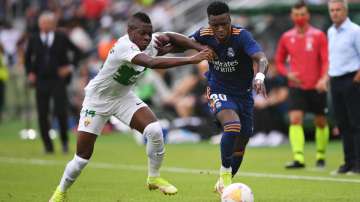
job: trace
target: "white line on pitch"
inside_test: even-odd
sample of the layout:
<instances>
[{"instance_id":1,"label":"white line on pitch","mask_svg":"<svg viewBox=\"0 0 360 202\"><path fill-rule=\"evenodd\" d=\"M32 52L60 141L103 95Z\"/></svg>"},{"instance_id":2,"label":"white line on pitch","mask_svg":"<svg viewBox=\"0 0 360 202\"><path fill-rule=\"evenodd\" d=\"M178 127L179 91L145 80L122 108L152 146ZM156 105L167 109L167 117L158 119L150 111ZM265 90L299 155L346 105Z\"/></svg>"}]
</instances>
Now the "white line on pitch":
<instances>
[{"instance_id":1,"label":"white line on pitch","mask_svg":"<svg viewBox=\"0 0 360 202\"><path fill-rule=\"evenodd\" d=\"M350 179L334 177L305 176L299 175L290 175L267 173L245 172L240 172L240 176L256 177L267 178L282 179L297 180L320 181L338 182L351 183L360 183L360 179ZM13 164L22 164L41 165L50 166L57 165L61 165L65 166L66 162L53 160L33 159L13 158L7 157L0 157L0 162L4 163ZM116 169L136 171L147 171L147 166L133 165L116 164L106 163L101 163L91 162L89 165L90 167L102 169ZM162 167L161 170L165 172L178 173L203 174L218 175L218 170L194 169L184 168L172 167Z\"/></svg>"}]
</instances>

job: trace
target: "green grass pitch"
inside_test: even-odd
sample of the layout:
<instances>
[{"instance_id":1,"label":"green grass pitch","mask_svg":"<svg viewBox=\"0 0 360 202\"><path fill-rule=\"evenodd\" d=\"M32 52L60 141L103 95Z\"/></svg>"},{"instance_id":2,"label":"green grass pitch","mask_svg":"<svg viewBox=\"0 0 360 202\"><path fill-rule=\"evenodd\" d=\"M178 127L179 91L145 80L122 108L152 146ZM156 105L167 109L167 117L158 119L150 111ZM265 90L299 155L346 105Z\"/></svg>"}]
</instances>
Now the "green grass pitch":
<instances>
[{"instance_id":1,"label":"green grass pitch","mask_svg":"<svg viewBox=\"0 0 360 202\"><path fill-rule=\"evenodd\" d=\"M113 135L102 136L98 139L93 157L89 164L69 191L69 202L160 202L164 201L175 202L220 202L219 196L212 192L213 186L217 179L216 174L220 164L218 146L205 143L197 144L167 145L165 160L163 166L162 175L178 187L179 193L174 196L166 196L157 191L148 191L145 186L146 172L145 147L136 145L130 135L111 134ZM290 146L286 145L275 148L248 148L239 175L234 178L234 182L242 182L250 186L254 193L255 201L272 202L290 201L295 202L319 202L360 201L360 175L331 176L330 172L338 167L342 160L342 148L340 142L331 142L328 151L327 167L323 170L314 169L315 153L314 143L308 143L305 150L307 169L295 171L288 171L283 168L284 163L291 159ZM57 153L53 155L46 155L42 153L42 146L39 139L33 141L20 139L18 134L22 124L9 122L0 124L0 202L21 202L32 201L37 202L48 201L62 174L66 162L72 158L75 147L75 137L71 134L71 152L64 156L59 150L59 138L55 142Z\"/></svg>"}]
</instances>

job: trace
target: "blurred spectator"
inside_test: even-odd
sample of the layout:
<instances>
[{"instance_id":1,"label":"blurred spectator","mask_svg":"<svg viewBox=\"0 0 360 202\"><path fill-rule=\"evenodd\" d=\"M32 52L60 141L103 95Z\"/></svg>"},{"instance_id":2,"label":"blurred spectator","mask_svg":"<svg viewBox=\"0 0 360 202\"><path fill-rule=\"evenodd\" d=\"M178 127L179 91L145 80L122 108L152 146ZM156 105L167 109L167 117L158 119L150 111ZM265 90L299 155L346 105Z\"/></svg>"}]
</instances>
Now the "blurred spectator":
<instances>
[{"instance_id":1,"label":"blurred spectator","mask_svg":"<svg viewBox=\"0 0 360 202\"><path fill-rule=\"evenodd\" d=\"M22 101L21 97L23 85L22 85L20 77L23 77L23 71L20 71L19 64L18 66L19 61L17 44L20 39L22 34L20 30L16 29L10 22L5 22L4 27L0 32L0 44L3 48L4 58L4 64L9 70L9 81L7 85L8 87L7 89L13 93L8 94L7 99L11 100L11 104L12 108L8 110L8 116L12 118L18 117L21 111Z\"/></svg>"},{"instance_id":2,"label":"blurred spectator","mask_svg":"<svg viewBox=\"0 0 360 202\"><path fill-rule=\"evenodd\" d=\"M6 66L4 62L3 61L3 57L1 49L0 51L0 124L2 121L4 108L5 102L5 82L7 81L8 77L8 71Z\"/></svg>"},{"instance_id":3,"label":"blurred spectator","mask_svg":"<svg viewBox=\"0 0 360 202\"><path fill-rule=\"evenodd\" d=\"M166 101L167 104L173 106L179 118L174 120L172 125L176 128L183 128L199 134L202 139L207 139L214 135L218 134L221 131L213 126L214 119L209 110L208 105L208 100L206 92L207 82L205 75L205 72L208 71L208 64L205 60L196 66L191 73L185 76L175 85Z\"/></svg>"},{"instance_id":4,"label":"blurred spectator","mask_svg":"<svg viewBox=\"0 0 360 202\"><path fill-rule=\"evenodd\" d=\"M149 69L147 69L144 74L140 79L136 86L135 91L135 92L144 102L153 107L158 108L162 107L164 104L165 99L169 96L170 92L170 90L159 73L155 70Z\"/></svg>"},{"instance_id":5,"label":"blurred spectator","mask_svg":"<svg viewBox=\"0 0 360 202\"><path fill-rule=\"evenodd\" d=\"M68 152L68 136L67 132L68 128L67 121L67 109L68 103L66 87L71 77L72 70L70 60L68 54L70 51L74 53L74 58L79 59L80 51L70 40L65 34L57 31L55 31L56 25L56 20L54 14L49 12L45 12L40 16L38 21L40 33L35 33L30 37L27 48L25 57L25 62L28 79L28 82L36 88L36 99L39 123L41 136L43 141L46 153L54 153L54 148L52 142L49 136L50 124L49 118L50 112L50 100L54 100L54 111L59 123L60 132L62 143L62 149L64 153Z\"/></svg>"},{"instance_id":6,"label":"blurred spectator","mask_svg":"<svg viewBox=\"0 0 360 202\"><path fill-rule=\"evenodd\" d=\"M84 10L85 17L90 20L99 20L103 12L107 6L108 6L109 2L108 0L82 0L82 6Z\"/></svg>"},{"instance_id":7,"label":"blurred spectator","mask_svg":"<svg viewBox=\"0 0 360 202\"><path fill-rule=\"evenodd\" d=\"M167 100L168 103L174 105L176 111L179 116L183 118L193 116L199 116L203 117L210 116L210 112L207 107L207 98L205 92L206 87L207 83L204 75L208 68L208 65L206 61L202 61L197 67L194 67L192 72L184 77L176 84Z\"/></svg>"},{"instance_id":8,"label":"blurred spectator","mask_svg":"<svg viewBox=\"0 0 360 202\"><path fill-rule=\"evenodd\" d=\"M330 0L328 4L331 21L332 19L333 24L328 30L330 63L329 70L332 100L334 109L335 118L341 134L343 142L344 159L345 163L339 167L335 174L344 174L350 172L360 174L360 87L360 27L348 18L348 6L346 0Z\"/></svg>"},{"instance_id":9,"label":"blurred spectator","mask_svg":"<svg viewBox=\"0 0 360 202\"><path fill-rule=\"evenodd\" d=\"M84 28L80 26L80 24L79 20L75 18L76 19L71 19L69 23L69 32L68 34L70 39L82 52L86 53L90 53L93 48L93 42L89 35L84 29Z\"/></svg>"},{"instance_id":10,"label":"blurred spectator","mask_svg":"<svg viewBox=\"0 0 360 202\"><path fill-rule=\"evenodd\" d=\"M17 46L16 48L17 43L21 36L21 32L17 29L14 28L11 23L5 21L3 29L0 32L0 43L3 48L4 54L6 61L7 64L9 68L13 68L17 60Z\"/></svg>"},{"instance_id":11,"label":"blurred spectator","mask_svg":"<svg viewBox=\"0 0 360 202\"><path fill-rule=\"evenodd\" d=\"M164 2L158 4L154 6L150 12L150 16L153 22L154 30L157 31L168 31L172 30L172 25L170 11L171 7L170 7L168 2L164 1Z\"/></svg>"},{"instance_id":12,"label":"blurred spectator","mask_svg":"<svg viewBox=\"0 0 360 202\"><path fill-rule=\"evenodd\" d=\"M82 14L87 20L86 24L88 32L89 32L92 37L95 34L96 30L99 26L99 21L103 13L109 4L110 3L109 0L82 0L81 9Z\"/></svg>"},{"instance_id":13,"label":"blurred spectator","mask_svg":"<svg viewBox=\"0 0 360 202\"><path fill-rule=\"evenodd\" d=\"M103 61L105 61L109 51L113 47L117 40L114 35L112 31L113 24L113 20L111 16L107 15L106 15L102 17L100 22L101 26L97 34L97 38L96 40L98 41L97 50L99 58Z\"/></svg>"},{"instance_id":14,"label":"blurred spectator","mask_svg":"<svg viewBox=\"0 0 360 202\"><path fill-rule=\"evenodd\" d=\"M316 166L321 168L325 166L325 153L329 137L329 129L325 114L327 113L326 92L326 74L328 66L327 40L325 34L320 30L314 27L309 24L310 14L306 5L302 0L293 6L291 10L291 18L294 24L294 28L290 29L281 36L276 54L276 65L280 74L285 75L288 79L290 88L289 93L289 116L290 120L289 137L293 153L293 161L286 165L287 169L301 168L305 168L304 157L304 146L305 140L303 126L304 113L309 112L315 114L314 123L316 127L315 135L316 143ZM289 58L289 71L285 66L287 58Z\"/></svg>"}]
</instances>

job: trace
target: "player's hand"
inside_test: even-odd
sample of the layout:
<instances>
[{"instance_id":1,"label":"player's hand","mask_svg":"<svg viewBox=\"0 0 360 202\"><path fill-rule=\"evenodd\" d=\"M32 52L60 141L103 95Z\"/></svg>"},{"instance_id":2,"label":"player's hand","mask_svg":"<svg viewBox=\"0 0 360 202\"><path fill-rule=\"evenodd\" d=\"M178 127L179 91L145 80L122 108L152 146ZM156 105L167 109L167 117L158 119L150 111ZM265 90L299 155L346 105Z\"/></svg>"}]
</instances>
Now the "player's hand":
<instances>
[{"instance_id":1,"label":"player's hand","mask_svg":"<svg viewBox=\"0 0 360 202\"><path fill-rule=\"evenodd\" d=\"M161 56L162 56L166 54L170 53L176 48L172 45L171 44L164 46L160 47L156 47L156 48L158 52L158 54L156 55Z\"/></svg>"},{"instance_id":2,"label":"player's hand","mask_svg":"<svg viewBox=\"0 0 360 202\"><path fill-rule=\"evenodd\" d=\"M254 99L254 105L256 109L263 109L268 106L269 102L268 104L268 99L263 98L265 97L259 96L255 96Z\"/></svg>"},{"instance_id":3,"label":"player's hand","mask_svg":"<svg viewBox=\"0 0 360 202\"><path fill-rule=\"evenodd\" d=\"M156 36L154 36L155 48L156 48L168 45L170 43L170 39L167 35L166 37L166 34L156 34Z\"/></svg>"},{"instance_id":4,"label":"player's hand","mask_svg":"<svg viewBox=\"0 0 360 202\"><path fill-rule=\"evenodd\" d=\"M296 72L289 72L287 75L288 80L293 82L297 85L300 85L301 83L301 82L298 78L298 73Z\"/></svg>"},{"instance_id":5,"label":"player's hand","mask_svg":"<svg viewBox=\"0 0 360 202\"><path fill-rule=\"evenodd\" d=\"M264 83L265 82L259 79L256 79L254 82L254 87L256 94L262 95L265 98L267 98L267 95L266 88Z\"/></svg>"},{"instance_id":6,"label":"player's hand","mask_svg":"<svg viewBox=\"0 0 360 202\"><path fill-rule=\"evenodd\" d=\"M326 77L322 78L317 82L317 83L315 87L318 92L326 92L328 89L328 81Z\"/></svg>"},{"instance_id":7,"label":"player's hand","mask_svg":"<svg viewBox=\"0 0 360 202\"><path fill-rule=\"evenodd\" d=\"M202 46L203 50L209 49L210 50L211 50L213 58L212 56L212 60L217 59L218 59L218 57L216 53L215 54L215 50L214 52L212 48L209 47L211 46L203 45Z\"/></svg>"},{"instance_id":8,"label":"player's hand","mask_svg":"<svg viewBox=\"0 0 360 202\"><path fill-rule=\"evenodd\" d=\"M161 56L171 52L175 47L171 44L170 43L170 38L164 34L158 34L154 37L155 47L158 51L158 55Z\"/></svg>"},{"instance_id":9,"label":"player's hand","mask_svg":"<svg viewBox=\"0 0 360 202\"><path fill-rule=\"evenodd\" d=\"M214 52L210 49L207 49L203 50L194 55L190 58L193 63L195 64L199 63L204 60L212 60L214 57Z\"/></svg>"},{"instance_id":10,"label":"player's hand","mask_svg":"<svg viewBox=\"0 0 360 202\"><path fill-rule=\"evenodd\" d=\"M360 70L358 71L357 72L354 77L353 80L354 83L356 83L360 84Z\"/></svg>"}]
</instances>

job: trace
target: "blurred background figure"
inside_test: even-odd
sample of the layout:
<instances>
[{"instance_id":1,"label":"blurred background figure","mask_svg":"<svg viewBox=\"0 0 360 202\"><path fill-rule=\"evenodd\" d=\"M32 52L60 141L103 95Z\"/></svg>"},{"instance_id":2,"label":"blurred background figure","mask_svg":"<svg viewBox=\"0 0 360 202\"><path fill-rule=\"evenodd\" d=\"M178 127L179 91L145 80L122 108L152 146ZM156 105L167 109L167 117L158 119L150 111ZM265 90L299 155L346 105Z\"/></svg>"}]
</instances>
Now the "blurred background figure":
<instances>
[{"instance_id":1,"label":"blurred background figure","mask_svg":"<svg viewBox=\"0 0 360 202\"><path fill-rule=\"evenodd\" d=\"M1 46L0 47L0 123L2 122L4 109L5 103L5 93L6 81L7 81L9 76L8 75L8 71L7 67L4 62L4 58L2 53Z\"/></svg>"},{"instance_id":2,"label":"blurred background figure","mask_svg":"<svg viewBox=\"0 0 360 202\"><path fill-rule=\"evenodd\" d=\"M22 68L19 68L19 64L21 60L18 56L18 51L17 44L22 34L20 30L12 25L14 22L4 21L3 28L0 33L0 45L3 49L3 64L7 67L8 71L9 78L6 86L8 86L7 91L11 91L13 93L6 93L9 105L13 107L7 112L8 119L15 120L17 115L21 113L22 99L22 90L23 86L21 81L24 81L19 77L23 77L23 73Z\"/></svg>"},{"instance_id":3,"label":"blurred background figure","mask_svg":"<svg viewBox=\"0 0 360 202\"><path fill-rule=\"evenodd\" d=\"M40 15L38 22L39 28L39 33L33 33L28 42L25 57L25 62L27 77L29 84L35 87L36 93L36 102L40 132L44 145L45 153L54 153L54 147L50 138L49 135L51 115L51 101L53 101L53 110L59 124L60 133L62 144L62 151L67 154L68 150L68 125L67 121L68 117L67 113L68 109L68 103L66 87L70 80L72 71L71 59L68 55L69 52L73 52L73 59L79 59L81 52L70 40L65 34L56 30L56 18L53 12L45 12Z\"/></svg>"},{"instance_id":4,"label":"blurred background figure","mask_svg":"<svg viewBox=\"0 0 360 202\"><path fill-rule=\"evenodd\" d=\"M291 18L294 24L294 27L282 35L279 42L276 54L276 63L279 73L287 77L289 82L289 116L290 120L289 135L290 142L293 154L293 161L285 165L288 169L305 167L304 158L304 149L305 137L303 127L304 112L309 112L315 114L314 123L316 128L315 132L316 146L316 167L325 167L325 152L329 137L329 129L326 118L327 109L326 96L326 81L328 65L327 40L325 34L320 30L314 27L309 24L310 14L304 1L300 1L291 8ZM289 62L289 68L285 67L288 60Z\"/></svg>"},{"instance_id":5,"label":"blurred background figure","mask_svg":"<svg viewBox=\"0 0 360 202\"><path fill-rule=\"evenodd\" d=\"M337 174L344 174L350 172L360 174L360 87L360 27L348 18L348 6L346 0L330 0L328 3L328 8L333 25L328 30L330 63L329 70L332 100L334 108L335 116L340 132L342 136L344 157L344 164L339 167L334 173Z\"/></svg>"}]
</instances>

